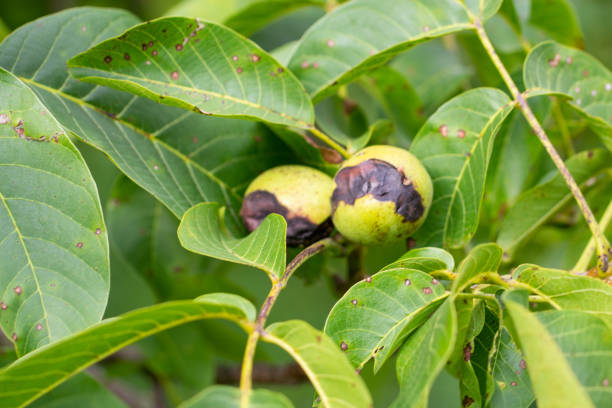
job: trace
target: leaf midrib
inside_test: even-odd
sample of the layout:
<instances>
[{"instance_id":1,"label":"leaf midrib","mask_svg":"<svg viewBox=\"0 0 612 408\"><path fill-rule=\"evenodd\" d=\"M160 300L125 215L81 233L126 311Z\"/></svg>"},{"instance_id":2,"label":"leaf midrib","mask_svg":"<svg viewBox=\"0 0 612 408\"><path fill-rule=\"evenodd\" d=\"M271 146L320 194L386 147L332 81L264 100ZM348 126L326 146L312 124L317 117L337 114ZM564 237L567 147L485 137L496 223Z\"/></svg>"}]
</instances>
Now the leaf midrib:
<instances>
[{"instance_id":1,"label":"leaf midrib","mask_svg":"<svg viewBox=\"0 0 612 408\"><path fill-rule=\"evenodd\" d=\"M186 92L194 92L206 96L210 96L229 101L234 103L274 114L291 121L295 123L300 127L305 129L309 129L313 128L313 124L297 118L283 112L280 112L260 104L228 95L216 92L203 90L198 88L192 88L168 82L164 82L135 76L123 73L119 73L110 71L105 71L97 68L81 65L71 64L70 68L82 68L98 72L102 74L107 74L106 76L102 75L98 77L89 75L80 77L80 79L86 82L93 82L99 78L114 81L121 81L130 82L137 86L142 87L139 81L153 85L167 87ZM216 116L238 116L235 114L224 115L222 114L212 114ZM188 104L199 109L198 107L190 102L179 100ZM112 78L109 74L118 76L122 79ZM170 95L166 98L172 98Z\"/></svg>"},{"instance_id":2,"label":"leaf midrib","mask_svg":"<svg viewBox=\"0 0 612 408\"><path fill-rule=\"evenodd\" d=\"M0 190L0 200L5 208L21 244L33 277L36 287L36 292L39 296L43 313L43 318L46 324L46 329L50 342L52 339L49 322L41 287L28 249L24 241L24 237L20 230L14 217L2 192ZM19 348L15 347L17 357L21 357ZM16 319L14 323L16 324Z\"/></svg>"}]
</instances>

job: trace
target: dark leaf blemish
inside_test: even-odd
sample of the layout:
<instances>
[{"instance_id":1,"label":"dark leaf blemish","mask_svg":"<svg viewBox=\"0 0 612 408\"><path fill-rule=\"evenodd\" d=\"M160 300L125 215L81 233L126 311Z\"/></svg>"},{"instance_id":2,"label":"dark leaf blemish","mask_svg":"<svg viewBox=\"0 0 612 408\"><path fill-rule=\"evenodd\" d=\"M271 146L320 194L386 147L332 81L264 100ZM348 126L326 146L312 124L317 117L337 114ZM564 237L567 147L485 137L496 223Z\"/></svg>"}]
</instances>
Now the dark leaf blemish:
<instances>
[{"instance_id":1,"label":"dark leaf blemish","mask_svg":"<svg viewBox=\"0 0 612 408\"><path fill-rule=\"evenodd\" d=\"M472 353L472 347L470 343L467 343L463 349L463 358L465 362L470 361Z\"/></svg>"},{"instance_id":2,"label":"dark leaf blemish","mask_svg":"<svg viewBox=\"0 0 612 408\"><path fill-rule=\"evenodd\" d=\"M336 187L332 196L332 215L341 201L349 205L354 205L356 200L368 194L372 195L377 200L395 202L395 212L402 216L405 221L415 222L421 218L425 210L421 196L416 190L412 182L393 166L385 161L374 159L369 159L355 166L346 167L339 171L335 177Z\"/></svg>"},{"instance_id":3,"label":"dark leaf blemish","mask_svg":"<svg viewBox=\"0 0 612 408\"><path fill-rule=\"evenodd\" d=\"M474 401L474 399L466 395L461 401L462 407L466 408L471 406Z\"/></svg>"},{"instance_id":4,"label":"dark leaf blemish","mask_svg":"<svg viewBox=\"0 0 612 408\"><path fill-rule=\"evenodd\" d=\"M112 57L107 55L107 56L104 57L104 62L108 64L112 61Z\"/></svg>"}]
</instances>

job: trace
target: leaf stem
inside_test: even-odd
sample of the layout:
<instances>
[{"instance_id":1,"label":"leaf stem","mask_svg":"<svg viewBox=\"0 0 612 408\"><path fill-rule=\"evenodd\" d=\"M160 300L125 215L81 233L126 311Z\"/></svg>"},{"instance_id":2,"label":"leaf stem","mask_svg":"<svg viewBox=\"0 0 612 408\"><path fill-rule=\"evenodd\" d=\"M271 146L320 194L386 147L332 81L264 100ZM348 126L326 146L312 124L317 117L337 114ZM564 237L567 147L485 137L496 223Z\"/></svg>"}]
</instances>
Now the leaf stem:
<instances>
[{"instance_id":1,"label":"leaf stem","mask_svg":"<svg viewBox=\"0 0 612 408\"><path fill-rule=\"evenodd\" d=\"M351 156L349 152L343 147L339 144L333 140L327 135L318 129L314 126L313 126L307 130L311 131L310 132L320 140L335 150L345 159L349 158Z\"/></svg>"},{"instance_id":2,"label":"leaf stem","mask_svg":"<svg viewBox=\"0 0 612 408\"><path fill-rule=\"evenodd\" d=\"M478 37L486 51L505 83L508 87L517 105L556 166L570 189L590 229L595 240L598 256L598 267L602 273L606 273L609 268L609 259L612 255L612 249L596 220L588 204L579 187L571 174L529 106L524 96L520 92L496 52L482 25L481 21L474 17L474 23Z\"/></svg>"},{"instance_id":3,"label":"leaf stem","mask_svg":"<svg viewBox=\"0 0 612 408\"><path fill-rule=\"evenodd\" d=\"M338 0L327 0L325 4L325 11L328 13L334 10L338 5Z\"/></svg>"},{"instance_id":4,"label":"leaf stem","mask_svg":"<svg viewBox=\"0 0 612 408\"><path fill-rule=\"evenodd\" d=\"M592 237L588 243L579 259L575 265L570 272L577 273L582 273L586 271L592 258L596 248L596 243L594 237ZM612 201L611 201L605 211L600 221L600 226L605 230L612 220Z\"/></svg>"},{"instance_id":5,"label":"leaf stem","mask_svg":"<svg viewBox=\"0 0 612 408\"><path fill-rule=\"evenodd\" d=\"M286 286L289 279L298 268L311 257L321 252L325 249L336 244L331 238L326 238L315 243L301 251L286 267L285 271L282 277L273 284L260 310L247 340L243 360L240 380L241 400L241 408L248 408L249 404L249 398L252 387L252 379L253 365L257 343L261 336L265 336L264 326L272 308L281 292Z\"/></svg>"}]
</instances>

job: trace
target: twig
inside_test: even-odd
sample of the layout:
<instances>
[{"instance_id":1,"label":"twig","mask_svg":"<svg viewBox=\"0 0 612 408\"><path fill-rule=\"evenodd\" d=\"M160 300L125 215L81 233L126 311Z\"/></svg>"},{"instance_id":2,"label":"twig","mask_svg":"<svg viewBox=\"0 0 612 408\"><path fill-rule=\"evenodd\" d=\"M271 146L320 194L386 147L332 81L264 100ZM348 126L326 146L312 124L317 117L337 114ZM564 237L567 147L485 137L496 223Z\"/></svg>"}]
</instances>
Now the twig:
<instances>
[{"instance_id":1,"label":"twig","mask_svg":"<svg viewBox=\"0 0 612 408\"><path fill-rule=\"evenodd\" d=\"M287 266L283 275L278 281L274 283L269 293L260 310L257 318L248 337L243 359L242 368L240 379L241 399L241 408L248 408L249 404L249 396L252 388L253 374L253 364L257 342L262 335L265 334L264 327L267 319L273 306L281 292L286 286L288 281L297 268L298 268L311 257L329 247L336 244L330 237L317 242L301 251Z\"/></svg>"},{"instance_id":2,"label":"twig","mask_svg":"<svg viewBox=\"0 0 612 408\"><path fill-rule=\"evenodd\" d=\"M590 229L595 240L598 256L598 268L605 274L609 268L609 259L612 255L612 249L609 243L598 224L586 200L577 184L568 169L523 96L518 89L496 52L482 25L481 21L473 17L477 35L493 63L508 87L517 105L556 166L570 189Z\"/></svg>"},{"instance_id":3,"label":"twig","mask_svg":"<svg viewBox=\"0 0 612 408\"><path fill-rule=\"evenodd\" d=\"M594 237L592 237L588 243L579 259L571 271L574 273L581 273L586 271L591 260L595 252L596 247L596 243ZM605 230L612 220L612 202L610 202L603 215L600 221L600 226Z\"/></svg>"}]
</instances>

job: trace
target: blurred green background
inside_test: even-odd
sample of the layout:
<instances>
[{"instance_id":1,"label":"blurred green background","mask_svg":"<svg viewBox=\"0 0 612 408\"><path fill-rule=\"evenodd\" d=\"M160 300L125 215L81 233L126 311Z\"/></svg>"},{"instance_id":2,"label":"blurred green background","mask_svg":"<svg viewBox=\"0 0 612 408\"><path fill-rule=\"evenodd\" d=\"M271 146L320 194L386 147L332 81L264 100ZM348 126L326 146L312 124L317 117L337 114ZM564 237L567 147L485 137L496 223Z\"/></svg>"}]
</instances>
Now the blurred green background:
<instances>
[{"instance_id":1,"label":"blurred green background","mask_svg":"<svg viewBox=\"0 0 612 408\"><path fill-rule=\"evenodd\" d=\"M147 194L124 179L104 155L79 143L99 187L102 202L107 204L106 216L111 237L112 285L107 317L162 300L194 297L204 292L229 291L243 295L261 305L269 285L265 275L248 268L195 257L181 249L174 234L177 221ZM117 358L106 361L92 373L106 385L137 396L137 408L171 406L215 381L215 364L238 366L246 336L234 327L223 323L213 322L182 327L139 343L139 358ZM392 64L414 74L410 80L423 99L427 115L442 102L461 90L481 85L500 86L499 76L493 71L468 33L418 46ZM270 322L291 319L304 319L319 328L323 327L327 314L337 299L333 289L333 275L344 275L346 268L345 261L331 256L312 259L290 284L273 311ZM0 39L21 25L37 18L69 7L82 6L118 7L130 10L143 19L152 19L168 13L189 14L198 7L197 1L161 0L28 0L24 2L3 0L0 10ZM612 23L612 0L572 0L583 33L585 49L608 66L612 66ZM301 8L280 18L253 34L251 38L265 49L272 50L290 41L299 39L303 32L325 12L320 7ZM581 244L569 249L566 233L550 228L542 230L539 236L545 237L546 251L538 243L537 235L518 257L547 266L562 267L570 265L581 249ZM452 59L455 89L438 84L435 95L426 100L428 89L423 84L430 73L427 66L418 68L414 61L424 59L434 61L437 48L452 50L461 46L461 58ZM525 51L499 18L487 25L494 43L511 72L518 75ZM151 224L152 214L163 212L159 238L164 249L162 265L152 265L154 272L136 270L137 261L121 254L143 254L142 241L153 236ZM375 378L369 364L363 372L374 397L376 407L386 407L395 397L397 389L393 363L387 363ZM431 392L430 407L460 407L457 380L444 372L438 379ZM404 253L406 248L402 245L370 249L367 254L367 272L372 274ZM314 391L309 384L265 386L286 393L298 408L310 407ZM289 363L291 358L273 346L262 344L258 349L258 361L272 364ZM526 174L520 188L526 188L552 167L545 163L530 176ZM487 215L487 205L493 217L497 216L497 204L485 203L483 221ZM580 242L585 242L588 233L583 225L578 232ZM486 228L477 235L476 240L489 241ZM217 6L221 9L234 0L217 0ZM359 101L358 91L350 95ZM163 390L162 400L155 392ZM459 261L464 252L456 253Z\"/></svg>"}]
</instances>

